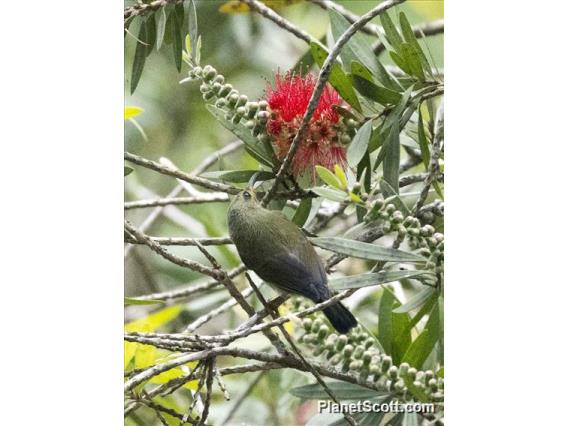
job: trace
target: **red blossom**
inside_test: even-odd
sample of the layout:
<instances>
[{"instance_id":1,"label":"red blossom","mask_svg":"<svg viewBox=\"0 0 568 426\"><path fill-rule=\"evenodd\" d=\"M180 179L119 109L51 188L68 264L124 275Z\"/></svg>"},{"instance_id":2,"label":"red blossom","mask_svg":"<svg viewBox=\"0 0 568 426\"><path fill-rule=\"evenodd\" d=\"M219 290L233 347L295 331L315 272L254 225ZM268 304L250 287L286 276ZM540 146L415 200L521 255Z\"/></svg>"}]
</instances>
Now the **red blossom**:
<instances>
[{"instance_id":1,"label":"red blossom","mask_svg":"<svg viewBox=\"0 0 568 426\"><path fill-rule=\"evenodd\" d=\"M273 137L277 158L282 161L285 157L297 132L308 105L316 84L316 79L311 73L304 76L288 73L284 75L277 74L275 78L275 86L268 85L266 91L266 98L273 116L267 123L267 131ZM306 138L299 147L292 164L292 171L296 177L309 170L315 181L315 166L319 165L332 169L335 164L344 165L346 157L345 148L339 143L336 126L340 118L332 106L341 104L341 99L334 89L327 84L320 97L319 102L309 124Z\"/></svg>"}]
</instances>

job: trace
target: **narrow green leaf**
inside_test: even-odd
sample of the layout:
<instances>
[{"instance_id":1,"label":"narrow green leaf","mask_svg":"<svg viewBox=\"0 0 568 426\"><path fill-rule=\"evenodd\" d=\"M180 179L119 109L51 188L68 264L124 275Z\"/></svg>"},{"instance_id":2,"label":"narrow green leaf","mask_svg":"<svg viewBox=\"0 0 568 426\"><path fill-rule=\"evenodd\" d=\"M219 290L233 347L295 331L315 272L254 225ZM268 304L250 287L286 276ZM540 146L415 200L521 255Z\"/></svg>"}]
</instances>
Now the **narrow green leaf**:
<instances>
[{"instance_id":1,"label":"narrow green leaf","mask_svg":"<svg viewBox=\"0 0 568 426\"><path fill-rule=\"evenodd\" d=\"M378 338L385 352L393 357L393 362L396 364L400 363L400 360L407 349L411 342L411 337L410 330L407 330L407 326L410 320L407 314L397 314L392 310L401 304L400 303L390 288L385 287L379 303L378 326Z\"/></svg>"},{"instance_id":2,"label":"narrow green leaf","mask_svg":"<svg viewBox=\"0 0 568 426\"><path fill-rule=\"evenodd\" d=\"M428 260L422 256L416 254L369 243L337 237L318 237L310 240L315 245L322 248L353 257L379 261L396 262L425 262Z\"/></svg>"},{"instance_id":3,"label":"narrow green leaf","mask_svg":"<svg viewBox=\"0 0 568 426\"><path fill-rule=\"evenodd\" d=\"M392 354L392 309L395 298L394 293L387 288L384 289L379 302L378 323L378 338L382 347L388 355Z\"/></svg>"},{"instance_id":4,"label":"narrow green leaf","mask_svg":"<svg viewBox=\"0 0 568 426\"><path fill-rule=\"evenodd\" d=\"M418 369L420 369L434 348L440 337L440 326L439 307L436 303L430 315L424 330L412 343L409 347L402 360L402 362L407 362L412 366Z\"/></svg>"},{"instance_id":5,"label":"narrow green leaf","mask_svg":"<svg viewBox=\"0 0 568 426\"><path fill-rule=\"evenodd\" d=\"M411 75L417 77L420 81L424 81L425 77L419 53L411 44L407 43L402 43L401 48L401 54L404 59L405 64L407 65Z\"/></svg>"},{"instance_id":6,"label":"narrow green leaf","mask_svg":"<svg viewBox=\"0 0 568 426\"><path fill-rule=\"evenodd\" d=\"M403 71L408 75L412 75L412 70L409 65L406 61L405 58L396 52L390 50L389 54L394 63Z\"/></svg>"},{"instance_id":7,"label":"narrow green leaf","mask_svg":"<svg viewBox=\"0 0 568 426\"><path fill-rule=\"evenodd\" d=\"M227 171L215 171L202 173L200 176L208 179L231 182L234 183L247 183L254 173L258 173L256 181L264 181L272 179L275 177L274 173L268 171L248 170L229 170Z\"/></svg>"},{"instance_id":8,"label":"narrow green leaf","mask_svg":"<svg viewBox=\"0 0 568 426\"><path fill-rule=\"evenodd\" d=\"M419 270L404 270L402 271L391 270L387 271L382 271L375 273L368 273L352 276L331 279L329 282L330 287L337 291L354 288L358 288L377 285L400 280L430 273L429 271Z\"/></svg>"},{"instance_id":9,"label":"narrow green leaf","mask_svg":"<svg viewBox=\"0 0 568 426\"><path fill-rule=\"evenodd\" d=\"M340 165L336 164L335 163L334 168L335 176L338 178L341 184L341 189L346 189L348 184L347 177L343 169Z\"/></svg>"},{"instance_id":10,"label":"narrow green leaf","mask_svg":"<svg viewBox=\"0 0 568 426\"><path fill-rule=\"evenodd\" d=\"M160 304L164 304L165 302L161 300L141 300L136 298L124 297L124 305L145 305Z\"/></svg>"},{"instance_id":11,"label":"narrow green leaf","mask_svg":"<svg viewBox=\"0 0 568 426\"><path fill-rule=\"evenodd\" d=\"M415 295L407 302L403 305L399 307L394 311L397 313L405 313L417 308L423 305L436 291L433 287L426 287Z\"/></svg>"},{"instance_id":12,"label":"narrow green leaf","mask_svg":"<svg viewBox=\"0 0 568 426\"><path fill-rule=\"evenodd\" d=\"M385 106L388 105L395 104L400 101L401 97L399 93L383 87L378 86L372 82L360 76L353 74L352 77L354 86L360 94L373 101Z\"/></svg>"},{"instance_id":13,"label":"narrow green leaf","mask_svg":"<svg viewBox=\"0 0 568 426\"><path fill-rule=\"evenodd\" d=\"M412 317L410 322L408 325L408 331L409 331L418 324L418 323L425 315L429 315L435 303L437 303L439 297L438 292L433 292L430 297L422 306L416 314Z\"/></svg>"},{"instance_id":14,"label":"narrow green leaf","mask_svg":"<svg viewBox=\"0 0 568 426\"><path fill-rule=\"evenodd\" d=\"M352 61L357 61L363 64L374 73L378 72L376 56L372 49L372 42L359 32L350 39L341 51L341 57L345 66L349 67ZM337 40L352 24L342 15L333 9L330 9L329 12L331 29L334 39Z\"/></svg>"},{"instance_id":15,"label":"narrow green leaf","mask_svg":"<svg viewBox=\"0 0 568 426\"><path fill-rule=\"evenodd\" d=\"M358 130L348 148L347 153L347 158L348 162L351 167L356 167L364 156L367 151L372 130L372 120L369 120L361 126Z\"/></svg>"},{"instance_id":16,"label":"narrow green leaf","mask_svg":"<svg viewBox=\"0 0 568 426\"><path fill-rule=\"evenodd\" d=\"M124 109L124 120L127 120L135 117L140 114L144 111L142 108L135 106L125 106Z\"/></svg>"},{"instance_id":17,"label":"narrow green leaf","mask_svg":"<svg viewBox=\"0 0 568 426\"><path fill-rule=\"evenodd\" d=\"M341 190L342 188L341 182L335 174L323 166L315 165L316 171L321 180L330 186Z\"/></svg>"},{"instance_id":18,"label":"narrow green leaf","mask_svg":"<svg viewBox=\"0 0 568 426\"><path fill-rule=\"evenodd\" d=\"M337 91L341 98L358 111L361 112L361 106L352 85L352 83L340 66L336 61L334 61L329 78L329 82ZM310 43L310 48L315 61L321 68L328 55L327 50L317 42L314 41Z\"/></svg>"},{"instance_id":19,"label":"narrow green leaf","mask_svg":"<svg viewBox=\"0 0 568 426\"><path fill-rule=\"evenodd\" d=\"M385 154L383 165L383 178L393 188L395 193L398 194L399 190L399 178L400 156L400 136L399 121L395 120L391 128L387 141L384 146Z\"/></svg>"},{"instance_id":20,"label":"narrow green leaf","mask_svg":"<svg viewBox=\"0 0 568 426\"><path fill-rule=\"evenodd\" d=\"M381 392L373 390L351 383L340 381L326 381L326 385L338 399L353 400L376 398L390 394L387 391ZM315 399L330 399L329 395L324 390L319 383L292 388L290 391L291 394L299 398L312 400Z\"/></svg>"},{"instance_id":21,"label":"narrow green leaf","mask_svg":"<svg viewBox=\"0 0 568 426\"><path fill-rule=\"evenodd\" d=\"M313 192L319 196L328 199L332 201L341 202L345 201L346 193L342 191L336 189L324 187L315 187L310 189Z\"/></svg>"},{"instance_id":22,"label":"narrow green leaf","mask_svg":"<svg viewBox=\"0 0 568 426\"><path fill-rule=\"evenodd\" d=\"M313 200L312 201L312 207L311 207L309 215L304 225L305 226L309 226L316 216L323 201L323 200L324 199L319 197Z\"/></svg>"},{"instance_id":23,"label":"narrow green leaf","mask_svg":"<svg viewBox=\"0 0 568 426\"><path fill-rule=\"evenodd\" d=\"M156 38L156 50L160 50L161 47L164 40L167 19L166 8L162 7L157 13L158 17L157 23Z\"/></svg>"},{"instance_id":24,"label":"narrow green leaf","mask_svg":"<svg viewBox=\"0 0 568 426\"><path fill-rule=\"evenodd\" d=\"M134 170L133 168L128 166L124 166L124 176L127 176L133 172Z\"/></svg>"},{"instance_id":25,"label":"narrow green leaf","mask_svg":"<svg viewBox=\"0 0 568 426\"><path fill-rule=\"evenodd\" d=\"M239 123L236 124L226 119L223 111L212 105L207 105L206 107L209 111L216 119L219 122L227 129L237 136L241 140L246 144L247 152L252 152L254 153L253 157L263 164L272 167L272 162L265 152L264 148L260 142L253 136L250 130L243 125Z\"/></svg>"},{"instance_id":26,"label":"narrow green leaf","mask_svg":"<svg viewBox=\"0 0 568 426\"><path fill-rule=\"evenodd\" d=\"M172 29L173 51L176 67L179 73L181 71L182 63L183 41L183 32L182 28L184 16L184 11L183 4L180 3L175 5L174 12L169 16L173 17L172 24Z\"/></svg>"},{"instance_id":27,"label":"narrow green leaf","mask_svg":"<svg viewBox=\"0 0 568 426\"><path fill-rule=\"evenodd\" d=\"M385 36L394 49L398 51L400 49L400 45L404 42L402 38L391 19L387 12L380 15L380 20L382 25L385 32Z\"/></svg>"},{"instance_id":28,"label":"narrow green leaf","mask_svg":"<svg viewBox=\"0 0 568 426\"><path fill-rule=\"evenodd\" d=\"M195 64L196 61L196 55L197 45L196 45L198 37L198 29L196 9L195 7L194 0L190 0L186 4L186 8L187 8L186 12L188 19L188 30L191 43L192 47L191 52L191 57Z\"/></svg>"},{"instance_id":29,"label":"narrow green leaf","mask_svg":"<svg viewBox=\"0 0 568 426\"><path fill-rule=\"evenodd\" d=\"M293 216L292 220L298 227L302 227L306 222L310 214L311 209L312 205L312 198L304 198L300 203Z\"/></svg>"},{"instance_id":30,"label":"narrow green leaf","mask_svg":"<svg viewBox=\"0 0 568 426\"><path fill-rule=\"evenodd\" d=\"M403 37L407 43L411 44L414 48L419 54L424 70L431 75L432 74L430 65L419 43L405 14L402 11L399 15L399 19Z\"/></svg>"},{"instance_id":31,"label":"narrow green leaf","mask_svg":"<svg viewBox=\"0 0 568 426\"><path fill-rule=\"evenodd\" d=\"M411 336L411 330L408 326L410 319L408 314L404 313L396 313L396 309L401 303L397 298L393 304L392 321L392 332L393 336L392 353L393 362L398 365L403 357L412 341Z\"/></svg>"},{"instance_id":32,"label":"narrow green leaf","mask_svg":"<svg viewBox=\"0 0 568 426\"><path fill-rule=\"evenodd\" d=\"M426 170L428 170L430 161L430 154L429 147L424 128L423 118L421 108L418 108L418 127L417 131L418 135L418 140L420 148L422 160Z\"/></svg>"},{"instance_id":33,"label":"narrow green leaf","mask_svg":"<svg viewBox=\"0 0 568 426\"><path fill-rule=\"evenodd\" d=\"M138 39L133 62L131 75L130 90L131 94L133 94L138 84L144 68L146 57L146 42L146 26L144 22L140 27L138 35Z\"/></svg>"},{"instance_id":34,"label":"narrow green leaf","mask_svg":"<svg viewBox=\"0 0 568 426\"><path fill-rule=\"evenodd\" d=\"M148 45L146 49L146 55L149 56L153 49L156 42L156 24L154 14L150 14L147 18L145 23L146 27L147 37L147 41Z\"/></svg>"}]
</instances>

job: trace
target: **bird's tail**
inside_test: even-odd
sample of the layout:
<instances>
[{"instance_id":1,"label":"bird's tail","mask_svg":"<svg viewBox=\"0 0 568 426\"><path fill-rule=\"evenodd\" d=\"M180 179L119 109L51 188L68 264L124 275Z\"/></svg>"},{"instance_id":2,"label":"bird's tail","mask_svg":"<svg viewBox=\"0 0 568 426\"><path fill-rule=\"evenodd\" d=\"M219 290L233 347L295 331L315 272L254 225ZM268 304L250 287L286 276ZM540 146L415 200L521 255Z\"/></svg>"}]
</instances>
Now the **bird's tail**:
<instances>
[{"instance_id":1,"label":"bird's tail","mask_svg":"<svg viewBox=\"0 0 568 426\"><path fill-rule=\"evenodd\" d=\"M357 325L357 320L345 306L339 302L324 309L323 308L323 312L328 319L332 325L339 333L344 334Z\"/></svg>"}]
</instances>

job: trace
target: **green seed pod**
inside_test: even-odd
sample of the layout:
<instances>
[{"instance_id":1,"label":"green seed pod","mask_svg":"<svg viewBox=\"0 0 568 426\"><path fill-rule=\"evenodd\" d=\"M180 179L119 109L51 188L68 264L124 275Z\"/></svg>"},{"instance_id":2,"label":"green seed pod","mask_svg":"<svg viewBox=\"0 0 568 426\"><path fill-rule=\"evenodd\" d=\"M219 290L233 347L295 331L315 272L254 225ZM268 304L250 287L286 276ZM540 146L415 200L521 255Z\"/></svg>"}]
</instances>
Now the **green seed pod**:
<instances>
[{"instance_id":1,"label":"green seed pod","mask_svg":"<svg viewBox=\"0 0 568 426\"><path fill-rule=\"evenodd\" d=\"M245 95L240 95L237 104L237 106L242 106L246 105L248 101L248 97Z\"/></svg>"},{"instance_id":2,"label":"green seed pod","mask_svg":"<svg viewBox=\"0 0 568 426\"><path fill-rule=\"evenodd\" d=\"M216 69L209 65L206 65L203 69L203 77L205 81L210 81L214 78L216 77L217 73Z\"/></svg>"},{"instance_id":3,"label":"green seed pod","mask_svg":"<svg viewBox=\"0 0 568 426\"><path fill-rule=\"evenodd\" d=\"M404 377L405 377L408 375L409 371L409 364L405 362L399 365L399 376Z\"/></svg>"},{"instance_id":4,"label":"green seed pod","mask_svg":"<svg viewBox=\"0 0 568 426\"><path fill-rule=\"evenodd\" d=\"M326 325L322 325L318 332L317 336L319 341L322 342L324 342L325 338L327 337L329 333L329 329Z\"/></svg>"},{"instance_id":5,"label":"green seed pod","mask_svg":"<svg viewBox=\"0 0 568 426\"><path fill-rule=\"evenodd\" d=\"M246 106L247 113L247 117L253 119L258 110L258 103L256 102L248 102Z\"/></svg>"},{"instance_id":6,"label":"green seed pod","mask_svg":"<svg viewBox=\"0 0 568 426\"><path fill-rule=\"evenodd\" d=\"M362 346L358 345L355 349L353 355L354 358L357 359L361 359L363 355L365 348Z\"/></svg>"},{"instance_id":7,"label":"green seed pod","mask_svg":"<svg viewBox=\"0 0 568 426\"><path fill-rule=\"evenodd\" d=\"M320 319L318 318L314 320L312 327L312 332L317 333L322 325L323 325L323 321Z\"/></svg>"},{"instance_id":8,"label":"green seed pod","mask_svg":"<svg viewBox=\"0 0 568 426\"><path fill-rule=\"evenodd\" d=\"M304 318L302 321L302 326L306 332L310 332L312 327L313 323L312 319L308 318Z\"/></svg>"},{"instance_id":9,"label":"green seed pod","mask_svg":"<svg viewBox=\"0 0 568 426\"><path fill-rule=\"evenodd\" d=\"M344 358L349 359L351 358L354 349L352 345L349 344L345 346L343 350L343 354Z\"/></svg>"},{"instance_id":10,"label":"green seed pod","mask_svg":"<svg viewBox=\"0 0 568 426\"><path fill-rule=\"evenodd\" d=\"M219 74L213 79L214 83L218 83L222 85L224 83L225 79L223 75Z\"/></svg>"},{"instance_id":11,"label":"green seed pod","mask_svg":"<svg viewBox=\"0 0 568 426\"><path fill-rule=\"evenodd\" d=\"M235 107L239 99L239 98L238 94L234 93L228 95L228 104L231 108Z\"/></svg>"},{"instance_id":12,"label":"green seed pod","mask_svg":"<svg viewBox=\"0 0 568 426\"><path fill-rule=\"evenodd\" d=\"M408 370L408 378L413 381L416 380L417 373L417 369L413 367L410 367Z\"/></svg>"},{"instance_id":13,"label":"green seed pod","mask_svg":"<svg viewBox=\"0 0 568 426\"><path fill-rule=\"evenodd\" d=\"M398 369L396 366L392 365L388 370L388 376L393 380L397 379L398 377Z\"/></svg>"},{"instance_id":14,"label":"green seed pod","mask_svg":"<svg viewBox=\"0 0 568 426\"><path fill-rule=\"evenodd\" d=\"M346 335L342 334L337 339L336 346L336 350L338 351L342 351L348 341L348 339Z\"/></svg>"},{"instance_id":15,"label":"green seed pod","mask_svg":"<svg viewBox=\"0 0 568 426\"><path fill-rule=\"evenodd\" d=\"M196 77L201 77L203 73L203 69L199 66L197 66L192 69L192 70Z\"/></svg>"},{"instance_id":16,"label":"green seed pod","mask_svg":"<svg viewBox=\"0 0 568 426\"><path fill-rule=\"evenodd\" d=\"M392 221L395 223L402 223L404 219L403 213L397 210L393 212L392 217Z\"/></svg>"},{"instance_id":17,"label":"green seed pod","mask_svg":"<svg viewBox=\"0 0 568 426\"><path fill-rule=\"evenodd\" d=\"M392 365L392 358L389 356L385 356L382 361L381 366L381 370L383 373L387 373L389 369Z\"/></svg>"},{"instance_id":18,"label":"green seed pod","mask_svg":"<svg viewBox=\"0 0 568 426\"><path fill-rule=\"evenodd\" d=\"M216 82L211 86L211 87L213 91L215 94L219 94L220 90L222 89L222 85L220 83Z\"/></svg>"},{"instance_id":19,"label":"green seed pod","mask_svg":"<svg viewBox=\"0 0 568 426\"><path fill-rule=\"evenodd\" d=\"M362 367L362 361L358 360L353 360L349 365L349 370L355 371L359 371Z\"/></svg>"},{"instance_id":20,"label":"green seed pod","mask_svg":"<svg viewBox=\"0 0 568 426\"><path fill-rule=\"evenodd\" d=\"M219 96L221 97L225 97L230 94L233 89L232 85L230 84L226 84L225 86L224 84L219 92Z\"/></svg>"}]
</instances>

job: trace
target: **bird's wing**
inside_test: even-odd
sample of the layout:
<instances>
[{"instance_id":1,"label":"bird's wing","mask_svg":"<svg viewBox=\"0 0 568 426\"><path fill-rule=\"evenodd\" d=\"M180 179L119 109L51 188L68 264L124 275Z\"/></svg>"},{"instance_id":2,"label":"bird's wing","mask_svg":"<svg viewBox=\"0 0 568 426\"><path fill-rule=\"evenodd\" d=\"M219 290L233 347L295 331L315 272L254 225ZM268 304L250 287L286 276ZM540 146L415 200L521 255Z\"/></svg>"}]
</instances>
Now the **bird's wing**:
<instances>
[{"instance_id":1,"label":"bird's wing","mask_svg":"<svg viewBox=\"0 0 568 426\"><path fill-rule=\"evenodd\" d=\"M322 281L319 274L315 275L311 273L295 254L291 253L283 253L264 259L262 263L257 264L254 270L262 279L278 287L287 292L292 293L299 294L314 301L320 301L326 298L326 283Z\"/></svg>"}]
</instances>

